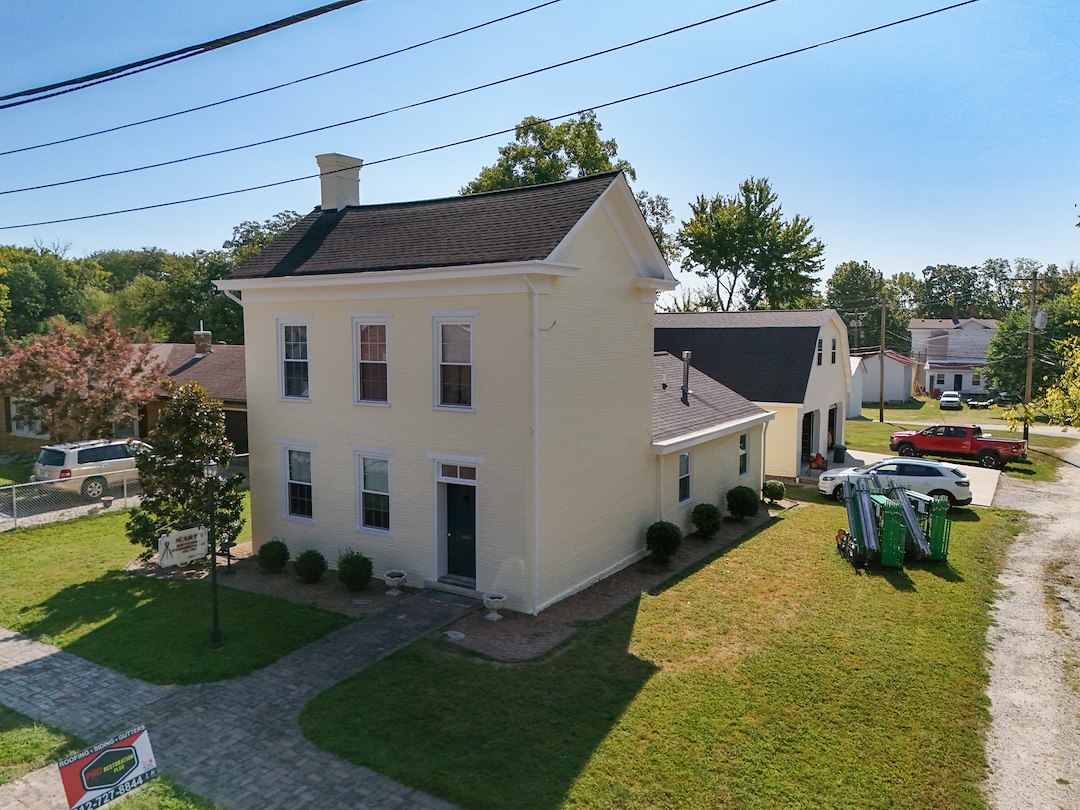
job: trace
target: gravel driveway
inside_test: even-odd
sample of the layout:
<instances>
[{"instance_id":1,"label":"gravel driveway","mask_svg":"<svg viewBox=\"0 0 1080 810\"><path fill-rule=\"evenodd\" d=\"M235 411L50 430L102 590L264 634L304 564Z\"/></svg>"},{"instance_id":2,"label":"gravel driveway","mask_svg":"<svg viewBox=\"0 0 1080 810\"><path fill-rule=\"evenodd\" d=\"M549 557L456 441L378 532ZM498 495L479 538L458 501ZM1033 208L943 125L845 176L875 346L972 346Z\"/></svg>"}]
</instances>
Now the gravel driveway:
<instances>
[{"instance_id":1,"label":"gravel driveway","mask_svg":"<svg viewBox=\"0 0 1080 810\"><path fill-rule=\"evenodd\" d=\"M1034 484L1003 478L993 505L1026 511L1034 516L1028 531L1016 539L1007 556L1000 580L1003 589L993 609L995 624L988 632L991 668L988 692L991 702L992 729L986 748L991 772L985 788L989 805L1002 810L1025 808L1080 808L1080 445L1061 452L1066 461L1056 482Z\"/></svg>"}]
</instances>

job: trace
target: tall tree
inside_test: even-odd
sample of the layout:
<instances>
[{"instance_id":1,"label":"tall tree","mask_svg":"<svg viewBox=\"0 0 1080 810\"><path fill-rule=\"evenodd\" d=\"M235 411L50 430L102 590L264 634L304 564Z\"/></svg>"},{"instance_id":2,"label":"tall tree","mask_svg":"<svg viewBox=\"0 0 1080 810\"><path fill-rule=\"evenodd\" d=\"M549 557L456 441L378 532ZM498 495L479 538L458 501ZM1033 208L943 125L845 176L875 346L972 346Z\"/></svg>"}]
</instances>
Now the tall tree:
<instances>
[{"instance_id":1,"label":"tall tree","mask_svg":"<svg viewBox=\"0 0 1080 810\"><path fill-rule=\"evenodd\" d=\"M751 177L740 184L738 194L730 197L719 195L710 198L700 195L691 205L691 218L683 222L677 236L678 245L684 250L683 268L710 280L722 309L729 310L740 304L750 309L779 309L804 307L815 303L815 274L821 270L824 244L812 236L813 227L808 218L797 215L786 221L768 179Z\"/></svg>"},{"instance_id":2,"label":"tall tree","mask_svg":"<svg viewBox=\"0 0 1080 810\"><path fill-rule=\"evenodd\" d=\"M53 441L112 436L114 423L137 418L139 405L153 397L163 368L161 363L153 358L151 344L133 344L133 334L125 335L116 329L109 313L89 318L84 329L76 329L60 321L54 322L49 332L18 345L7 339L7 354L0 358L0 394L17 397L27 404L32 418L40 421Z\"/></svg>"},{"instance_id":3,"label":"tall tree","mask_svg":"<svg viewBox=\"0 0 1080 810\"><path fill-rule=\"evenodd\" d=\"M147 438L152 450L140 453L136 459L143 495L140 505L132 511L127 524L127 534L132 543L156 550L158 538L167 531L207 525L211 514L207 486L215 486L214 505L215 528L218 542L234 542L243 526L243 494L240 490L241 475L227 475L208 484L203 467L208 460L226 469L234 457L234 448L225 435L224 412L219 402L209 397L198 383L192 382L181 385L167 379L162 386L170 398L159 413L159 419Z\"/></svg>"},{"instance_id":4,"label":"tall tree","mask_svg":"<svg viewBox=\"0 0 1080 810\"><path fill-rule=\"evenodd\" d=\"M979 307L982 302L979 290L978 268L945 264L941 265L928 266L922 271L923 279L923 294L918 307L919 317L932 318L968 317L970 307Z\"/></svg>"},{"instance_id":5,"label":"tall tree","mask_svg":"<svg viewBox=\"0 0 1080 810\"><path fill-rule=\"evenodd\" d=\"M586 111L577 118L571 118L556 125L534 116L527 116L515 129L515 141L498 148L499 158L493 165L483 167L477 177L459 190L461 194L472 194L553 182L621 169L631 180L636 180L636 172L627 160L618 158L616 140L600 138L602 127L593 111ZM674 221L668 198L641 190L634 195L659 247L669 261L674 259L675 244L666 227Z\"/></svg>"},{"instance_id":6,"label":"tall tree","mask_svg":"<svg viewBox=\"0 0 1080 810\"><path fill-rule=\"evenodd\" d=\"M7 335L16 337L47 331L49 319L59 315L72 322L81 321L88 311L88 302L96 299L96 293L109 289L108 274L92 259L68 259L55 249L42 247L26 248L0 245L0 268L4 268L11 295L12 305L6 328Z\"/></svg>"},{"instance_id":7,"label":"tall tree","mask_svg":"<svg viewBox=\"0 0 1080 810\"><path fill-rule=\"evenodd\" d=\"M1046 316L1045 326L1035 330L1033 364L1033 399L1039 398L1048 387L1056 383L1061 372L1060 359L1057 348L1068 340L1080 337L1080 296L1059 296L1040 305ZM994 386L1016 395L1024 393L1029 321L1027 311L1018 309L1007 313L999 322L996 332L990 340L987 351L987 373Z\"/></svg>"},{"instance_id":8,"label":"tall tree","mask_svg":"<svg viewBox=\"0 0 1080 810\"><path fill-rule=\"evenodd\" d=\"M899 305L894 293L888 286L881 271L875 269L866 262L847 261L838 265L826 283L826 305L838 311L847 326L849 342L852 352L879 348L880 342L881 304L885 305L886 325L886 347L906 353L910 347L910 338L907 329L909 314Z\"/></svg>"}]
</instances>

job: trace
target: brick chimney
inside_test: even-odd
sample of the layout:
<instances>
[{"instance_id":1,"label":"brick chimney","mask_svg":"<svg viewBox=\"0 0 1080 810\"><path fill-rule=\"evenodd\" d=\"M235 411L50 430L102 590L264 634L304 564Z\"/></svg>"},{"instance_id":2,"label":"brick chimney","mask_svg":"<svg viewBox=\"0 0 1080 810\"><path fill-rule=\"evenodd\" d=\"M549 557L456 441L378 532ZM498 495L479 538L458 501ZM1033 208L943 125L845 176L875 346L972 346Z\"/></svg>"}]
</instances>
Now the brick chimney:
<instances>
[{"instance_id":1,"label":"brick chimney","mask_svg":"<svg viewBox=\"0 0 1080 810\"><path fill-rule=\"evenodd\" d=\"M195 357L198 358L204 357L212 351L211 345L212 341L212 332L203 329L203 322L200 320L200 328L194 331Z\"/></svg>"},{"instance_id":2,"label":"brick chimney","mask_svg":"<svg viewBox=\"0 0 1080 810\"><path fill-rule=\"evenodd\" d=\"M338 153L329 153L315 156L320 172L321 194L321 210L326 211L335 211L346 207L359 205L359 172L363 162L361 159Z\"/></svg>"}]
</instances>

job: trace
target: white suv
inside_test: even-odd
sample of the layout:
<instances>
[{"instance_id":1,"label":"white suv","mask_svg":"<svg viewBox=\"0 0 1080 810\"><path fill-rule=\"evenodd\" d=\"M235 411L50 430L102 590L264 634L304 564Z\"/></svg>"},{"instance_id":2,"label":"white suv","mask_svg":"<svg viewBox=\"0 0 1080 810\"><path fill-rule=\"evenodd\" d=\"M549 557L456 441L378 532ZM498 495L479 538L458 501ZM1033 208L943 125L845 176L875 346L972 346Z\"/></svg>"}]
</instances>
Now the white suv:
<instances>
[{"instance_id":1,"label":"white suv","mask_svg":"<svg viewBox=\"0 0 1080 810\"><path fill-rule=\"evenodd\" d=\"M52 445L41 447L30 481L57 481L56 487L67 491L78 492L88 499L99 500L110 486L119 485L125 478L131 481L137 480L135 456L139 448L149 447L140 442L123 439L103 439Z\"/></svg>"},{"instance_id":2,"label":"white suv","mask_svg":"<svg viewBox=\"0 0 1080 810\"><path fill-rule=\"evenodd\" d=\"M964 470L956 465L924 459L903 458L887 458L861 467L836 469L823 472L818 480L818 489L823 495L835 497L840 501L843 497L842 482L849 479L853 485L856 478L874 473L884 487L894 482L901 484L904 488L927 495L947 497L951 506L963 506L971 503L972 497L969 478Z\"/></svg>"}]
</instances>

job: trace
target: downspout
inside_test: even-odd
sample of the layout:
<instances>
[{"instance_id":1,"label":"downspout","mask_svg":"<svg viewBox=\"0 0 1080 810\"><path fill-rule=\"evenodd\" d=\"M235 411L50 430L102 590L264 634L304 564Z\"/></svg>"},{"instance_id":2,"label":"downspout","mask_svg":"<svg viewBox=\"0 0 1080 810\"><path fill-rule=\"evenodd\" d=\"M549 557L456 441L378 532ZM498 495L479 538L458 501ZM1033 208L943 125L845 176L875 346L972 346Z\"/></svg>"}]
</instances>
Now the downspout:
<instances>
[{"instance_id":1,"label":"downspout","mask_svg":"<svg viewBox=\"0 0 1080 810\"><path fill-rule=\"evenodd\" d=\"M665 455L660 453L658 467L659 471L658 484L658 515L657 520L663 521L664 517L664 489L663 485L664 475L664 463Z\"/></svg>"},{"instance_id":2,"label":"downspout","mask_svg":"<svg viewBox=\"0 0 1080 810\"><path fill-rule=\"evenodd\" d=\"M537 291L529 278L525 275L524 280L529 290L531 311L531 337L532 415L532 487L531 510L531 599L530 612L532 616L538 614L539 569L539 509L540 487L540 404L539 399L540 393L539 346L538 342L539 328L539 303Z\"/></svg>"},{"instance_id":3,"label":"downspout","mask_svg":"<svg viewBox=\"0 0 1080 810\"><path fill-rule=\"evenodd\" d=\"M765 421L762 426L763 427L761 443L761 451L760 472L761 486L763 487L766 474L766 453L767 433L769 421Z\"/></svg>"}]
</instances>

